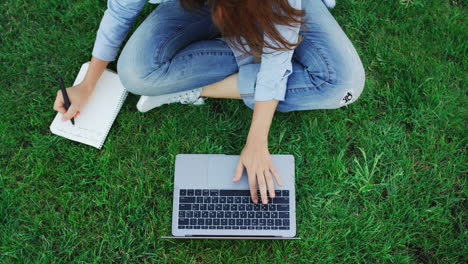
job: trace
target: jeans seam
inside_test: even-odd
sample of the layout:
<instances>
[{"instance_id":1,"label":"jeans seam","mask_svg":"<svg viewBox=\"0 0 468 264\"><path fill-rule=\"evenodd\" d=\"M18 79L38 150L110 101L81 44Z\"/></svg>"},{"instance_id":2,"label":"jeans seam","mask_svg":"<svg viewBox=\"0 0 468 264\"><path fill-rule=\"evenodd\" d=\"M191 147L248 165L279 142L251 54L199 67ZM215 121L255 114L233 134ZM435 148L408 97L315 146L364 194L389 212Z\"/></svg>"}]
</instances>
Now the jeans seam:
<instances>
[{"instance_id":1,"label":"jeans seam","mask_svg":"<svg viewBox=\"0 0 468 264\"><path fill-rule=\"evenodd\" d=\"M184 27L179 27L178 29L174 31L172 35L167 37L161 45L160 48L160 50L164 50L167 45L169 42L169 40L179 35L180 35L181 32L188 27L193 25L197 23L203 22L206 20L208 20L212 18L208 18L204 20L195 21L187 25L182 26ZM156 64L163 64L169 61L170 61L170 59L160 63L157 61L161 61L160 57L162 53L163 52L159 52L158 56L157 54L157 59Z\"/></svg>"},{"instance_id":2,"label":"jeans seam","mask_svg":"<svg viewBox=\"0 0 468 264\"><path fill-rule=\"evenodd\" d=\"M318 53L322 59L325 63L327 69L328 79L329 80L323 81L331 84L331 77L330 70L330 66L326 58L326 56L324 56L322 51L313 41L308 38L304 38L304 40L310 43L313 47L319 51ZM311 76L308 70L307 70L309 78L311 81L311 82L313 81L310 76ZM321 84L314 87L318 87L322 85L323 85L323 83Z\"/></svg>"}]
</instances>

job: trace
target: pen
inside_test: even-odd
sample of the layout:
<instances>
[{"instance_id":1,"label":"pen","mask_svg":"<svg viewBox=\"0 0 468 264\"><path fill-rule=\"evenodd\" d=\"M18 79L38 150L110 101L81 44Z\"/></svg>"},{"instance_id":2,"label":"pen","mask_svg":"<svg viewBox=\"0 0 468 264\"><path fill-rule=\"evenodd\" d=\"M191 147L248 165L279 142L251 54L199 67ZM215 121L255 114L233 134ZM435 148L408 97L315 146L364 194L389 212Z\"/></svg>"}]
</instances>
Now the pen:
<instances>
[{"instance_id":1,"label":"pen","mask_svg":"<svg viewBox=\"0 0 468 264\"><path fill-rule=\"evenodd\" d=\"M67 112L71 104L67 93L64 84L63 79L60 77L58 77L57 80L59 81L62 94L64 98L65 106L65 110L66 108ZM74 118L71 118L71 122L74 126Z\"/></svg>"}]
</instances>

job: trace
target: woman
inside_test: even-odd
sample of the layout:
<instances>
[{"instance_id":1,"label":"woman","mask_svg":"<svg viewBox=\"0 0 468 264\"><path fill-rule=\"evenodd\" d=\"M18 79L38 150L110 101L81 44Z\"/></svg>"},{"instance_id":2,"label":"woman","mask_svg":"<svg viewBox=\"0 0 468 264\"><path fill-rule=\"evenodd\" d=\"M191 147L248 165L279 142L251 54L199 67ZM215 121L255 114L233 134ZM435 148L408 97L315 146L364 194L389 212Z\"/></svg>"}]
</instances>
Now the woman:
<instances>
[{"instance_id":1,"label":"woman","mask_svg":"<svg viewBox=\"0 0 468 264\"><path fill-rule=\"evenodd\" d=\"M353 102L359 97L364 86L365 76L361 61L351 42L329 12L325 4L332 8L334 0L225 0L165 0L149 15L128 40L119 57L117 68L122 83L130 92L142 95L136 107L143 112L161 105L174 102L202 104L205 97L240 99L253 111L252 123L232 181L239 181L244 167L246 168L253 202L258 203L257 189L265 205L269 197L275 197L273 178L281 185L281 178L272 163L267 142L269 129L275 110L283 112L302 110L338 108ZM54 109L64 114L64 121L77 115L91 93L97 81L109 62L115 60L119 48L135 19L145 4L146 0L108 0L108 7L101 22L92 54L91 63L83 82L68 89L71 103L69 110L65 111L62 94L58 91ZM154 4L162 0L151 0Z\"/></svg>"}]
</instances>

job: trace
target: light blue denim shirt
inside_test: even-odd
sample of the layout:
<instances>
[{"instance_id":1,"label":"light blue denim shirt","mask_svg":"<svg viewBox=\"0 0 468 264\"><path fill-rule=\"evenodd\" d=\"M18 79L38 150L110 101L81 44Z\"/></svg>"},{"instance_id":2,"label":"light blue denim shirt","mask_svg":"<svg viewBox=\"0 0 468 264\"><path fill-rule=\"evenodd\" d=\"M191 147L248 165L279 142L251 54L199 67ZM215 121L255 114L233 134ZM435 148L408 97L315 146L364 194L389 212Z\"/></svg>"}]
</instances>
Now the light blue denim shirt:
<instances>
[{"instance_id":1,"label":"light blue denim shirt","mask_svg":"<svg viewBox=\"0 0 468 264\"><path fill-rule=\"evenodd\" d=\"M128 33L130 28L138 15L143 8L147 0L108 0L107 9L104 14L97 32L96 39L92 53L93 56L99 59L107 61L114 61L122 43ZM262 54L260 70L257 74L257 78L254 97L255 101L266 101L274 99L282 101L285 97L287 80L292 71L292 64L291 60L294 50L275 51L265 47ZM276 25L278 30L286 40L292 43L296 43L298 39L299 26L295 26L291 27L282 25ZM290 5L294 8L301 9L301 0L289 0ZM236 58L243 55L240 51L231 47ZM149 0L153 4L175 0ZM276 46L265 34L264 38L266 42ZM249 50L248 46L244 45L247 50Z\"/></svg>"}]
</instances>

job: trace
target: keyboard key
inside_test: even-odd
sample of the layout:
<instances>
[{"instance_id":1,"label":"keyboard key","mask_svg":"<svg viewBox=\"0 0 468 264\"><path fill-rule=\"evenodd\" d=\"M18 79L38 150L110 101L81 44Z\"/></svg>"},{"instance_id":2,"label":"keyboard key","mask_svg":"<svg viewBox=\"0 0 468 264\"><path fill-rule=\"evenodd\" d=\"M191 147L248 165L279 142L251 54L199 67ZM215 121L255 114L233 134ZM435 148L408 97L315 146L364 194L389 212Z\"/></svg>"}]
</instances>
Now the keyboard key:
<instances>
[{"instance_id":1,"label":"keyboard key","mask_svg":"<svg viewBox=\"0 0 468 264\"><path fill-rule=\"evenodd\" d=\"M210 190L210 196L218 196L219 194L219 190Z\"/></svg>"},{"instance_id":2,"label":"keyboard key","mask_svg":"<svg viewBox=\"0 0 468 264\"><path fill-rule=\"evenodd\" d=\"M261 211L267 211L268 209L268 205L266 205L262 204L261 207Z\"/></svg>"},{"instance_id":3,"label":"keyboard key","mask_svg":"<svg viewBox=\"0 0 468 264\"><path fill-rule=\"evenodd\" d=\"M208 204L208 210L212 211L213 209L214 211L214 204Z\"/></svg>"},{"instance_id":4,"label":"keyboard key","mask_svg":"<svg viewBox=\"0 0 468 264\"><path fill-rule=\"evenodd\" d=\"M193 211L187 211L186 214L186 218L192 218L193 216Z\"/></svg>"},{"instance_id":5,"label":"keyboard key","mask_svg":"<svg viewBox=\"0 0 468 264\"><path fill-rule=\"evenodd\" d=\"M185 226L178 226L179 229L185 229Z\"/></svg>"},{"instance_id":6,"label":"keyboard key","mask_svg":"<svg viewBox=\"0 0 468 264\"><path fill-rule=\"evenodd\" d=\"M231 211L236 211L237 209L237 204L231 204Z\"/></svg>"},{"instance_id":7,"label":"keyboard key","mask_svg":"<svg viewBox=\"0 0 468 264\"><path fill-rule=\"evenodd\" d=\"M238 210L240 211L244 211L245 209L245 204L241 204L239 205L238 206Z\"/></svg>"},{"instance_id":8,"label":"keyboard key","mask_svg":"<svg viewBox=\"0 0 468 264\"><path fill-rule=\"evenodd\" d=\"M276 211L276 205L274 204L269 204L268 206L268 210L271 211Z\"/></svg>"},{"instance_id":9,"label":"keyboard key","mask_svg":"<svg viewBox=\"0 0 468 264\"><path fill-rule=\"evenodd\" d=\"M259 219L259 225L261 226L265 226L266 224L266 219Z\"/></svg>"},{"instance_id":10,"label":"keyboard key","mask_svg":"<svg viewBox=\"0 0 468 264\"><path fill-rule=\"evenodd\" d=\"M203 210L201 211L207 210L207 205L205 204L200 204L200 208L198 209Z\"/></svg>"},{"instance_id":11,"label":"keyboard key","mask_svg":"<svg viewBox=\"0 0 468 264\"><path fill-rule=\"evenodd\" d=\"M240 229L244 230L248 228L246 226L242 226L241 225Z\"/></svg>"},{"instance_id":12,"label":"keyboard key","mask_svg":"<svg viewBox=\"0 0 468 264\"><path fill-rule=\"evenodd\" d=\"M192 210L199 210L199 204L192 204Z\"/></svg>"},{"instance_id":13,"label":"keyboard key","mask_svg":"<svg viewBox=\"0 0 468 264\"><path fill-rule=\"evenodd\" d=\"M202 211L202 218L208 218L209 216L209 212L207 211Z\"/></svg>"},{"instance_id":14,"label":"keyboard key","mask_svg":"<svg viewBox=\"0 0 468 264\"><path fill-rule=\"evenodd\" d=\"M220 197L219 202L223 204L226 203L227 200L226 197Z\"/></svg>"},{"instance_id":15,"label":"keyboard key","mask_svg":"<svg viewBox=\"0 0 468 264\"><path fill-rule=\"evenodd\" d=\"M258 219L252 219L251 223L253 226L257 226L259 223Z\"/></svg>"},{"instance_id":16,"label":"keyboard key","mask_svg":"<svg viewBox=\"0 0 468 264\"><path fill-rule=\"evenodd\" d=\"M253 212L248 212L248 218L254 218L255 217L255 213Z\"/></svg>"},{"instance_id":17,"label":"keyboard key","mask_svg":"<svg viewBox=\"0 0 468 264\"><path fill-rule=\"evenodd\" d=\"M254 211L260 211L260 207L261 209L260 205L261 204L254 204Z\"/></svg>"},{"instance_id":18,"label":"keyboard key","mask_svg":"<svg viewBox=\"0 0 468 264\"><path fill-rule=\"evenodd\" d=\"M289 204L289 197L278 197L271 199L274 201L271 201L275 204Z\"/></svg>"},{"instance_id":19,"label":"keyboard key","mask_svg":"<svg viewBox=\"0 0 468 264\"><path fill-rule=\"evenodd\" d=\"M197 225L198 226L194 226L194 229L201 229L201 227Z\"/></svg>"},{"instance_id":20,"label":"keyboard key","mask_svg":"<svg viewBox=\"0 0 468 264\"><path fill-rule=\"evenodd\" d=\"M190 196L194 196L194 190L192 189L193 190L189 190L191 189L187 190L187 195Z\"/></svg>"},{"instance_id":21,"label":"keyboard key","mask_svg":"<svg viewBox=\"0 0 468 264\"><path fill-rule=\"evenodd\" d=\"M221 220L221 225L226 226L228 223L228 219L224 218L222 219Z\"/></svg>"},{"instance_id":22,"label":"keyboard key","mask_svg":"<svg viewBox=\"0 0 468 264\"><path fill-rule=\"evenodd\" d=\"M200 218L201 216L201 211L194 211L194 218Z\"/></svg>"},{"instance_id":23,"label":"keyboard key","mask_svg":"<svg viewBox=\"0 0 468 264\"><path fill-rule=\"evenodd\" d=\"M280 219L276 219L274 220L275 222L275 226L281 226L282 224L282 220Z\"/></svg>"},{"instance_id":24,"label":"keyboard key","mask_svg":"<svg viewBox=\"0 0 468 264\"><path fill-rule=\"evenodd\" d=\"M289 230L289 226L287 227L281 226L283 227L279 227L280 230Z\"/></svg>"},{"instance_id":25,"label":"keyboard key","mask_svg":"<svg viewBox=\"0 0 468 264\"><path fill-rule=\"evenodd\" d=\"M250 197L242 197L242 203L246 204L250 203Z\"/></svg>"},{"instance_id":26,"label":"keyboard key","mask_svg":"<svg viewBox=\"0 0 468 264\"><path fill-rule=\"evenodd\" d=\"M207 204L210 203L211 203L211 198L209 197L203 197L203 203Z\"/></svg>"},{"instance_id":27,"label":"keyboard key","mask_svg":"<svg viewBox=\"0 0 468 264\"><path fill-rule=\"evenodd\" d=\"M195 190L195 196L201 196L202 194L201 190L200 189L196 189L198 190Z\"/></svg>"},{"instance_id":28,"label":"keyboard key","mask_svg":"<svg viewBox=\"0 0 468 264\"><path fill-rule=\"evenodd\" d=\"M203 197L196 197L196 202L200 204L203 203Z\"/></svg>"},{"instance_id":29,"label":"keyboard key","mask_svg":"<svg viewBox=\"0 0 468 264\"><path fill-rule=\"evenodd\" d=\"M196 225L197 219L193 218L191 218L190 220L189 218L190 224L191 225L193 225L191 226Z\"/></svg>"},{"instance_id":30,"label":"keyboard key","mask_svg":"<svg viewBox=\"0 0 468 264\"><path fill-rule=\"evenodd\" d=\"M280 212L279 214L279 218L289 218L289 212Z\"/></svg>"},{"instance_id":31,"label":"keyboard key","mask_svg":"<svg viewBox=\"0 0 468 264\"><path fill-rule=\"evenodd\" d=\"M243 219L236 219L236 225L239 226L243 225Z\"/></svg>"},{"instance_id":32,"label":"keyboard key","mask_svg":"<svg viewBox=\"0 0 468 264\"><path fill-rule=\"evenodd\" d=\"M248 190L221 190L220 192L220 196L248 196L250 195L250 191Z\"/></svg>"},{"instance_id":33,"label":"keyboard key","mask_svg":"<svg viewBox=\"0 0 468 264\"><path fill-rule=\"evenodd\" d=\"M215 207L216 212L217 211L221 211L222 209L222 205L220 204L216 204Z\"/></svg>"},{"instance_id":34,"label":"keyboard key","mask_svg":"<svg viewBox=\"0 0 468 264\"><path fill-rule=\"evenodd\" d=\"M220 219L213 219L213 225L217 225L215 226L220 225Z\"/></svg>"},{"instance_id":35,"label":"keyboard key","mask_svg":"<svg viewBox=\"0 0 468 264\"><path fill-rule=\"evenodd\" d=\"M236 204L240 204L242 200L241 201L241 197L235 197L234 201L235 201Z\"/></svg>"},{"instance_id":36,"label":"keyboard key","mask_svg":"<svg viewBox=\"0 0 468 264\"><path fill-rule=\"evenodd\" d=\"M267 225L269 226L273 226L274 224L274 220L272 219L267 219Z\"/></svg>"},{"instance_id":37,"label":"keyboard key","mask_svg":"<svg viewBox=\"0 0 468 264\"><path fill-rule=\"evenodd\" d=\"M253 209L253 204L247 204L246 207L247 212L248 211L252 211Z\"/></svg>"},{"instance_id":38,"label":"keyboard key","mask_svg":"<svg viewBox=\"0 0 468 264\"><path fill-rule=\"evenodd\" d=\"M247 218L247 212L243 211L244 212L240 212L240 218L244 218L242 219Z\"/></svg>"},{"instance_id":39,"label":"keyboard key","mask_svg":"<svg viewBox=\"0 0 468 264\"><path fill-rule=\"evenodd\" d=\"M275 190L275 197L277 197L281 196L281 190Z\"/></svg>"},{"instance_id":40,"label":"keyboard key","mask_svg":"<svg viewBox=\"0 0 468 264\"><path fill-rule=\"evenodd\" d=\"M270 218L270 212L263 212L263 218Z\"/></svg>"},{"instance_id":41,"label":"keyboard key","mask_svg":"<svg viewBox=\"0 0 468 264\"><path fill-rule=\"evenodd\" d=\"M262 214L263 216L262 212L256 212L255 214L255 218L262 218Z\"/></svg>"},{"instance_id":42,"label":"keyboard key","mask_svg":"<svg viewBox=\"0 0 468 264\"><path fill-rule=\"evenodd\" d=\"M234 230L238 230L240 228L237 226L233 226L232 229Z\"/></svg>"},{"instance_id":43,"label":"keyboard key","mask_svg":"<svg viewBox=\"0 0 468 264\"><path fill-rule=\"evenodd\" d=\"M235 224L235 219L229 219L229 224L230 226L234 226Z\"/></svg>"},{"instance_id":44,"label":"keyboard key","mask_svg":"<svg viewBox=\"0 0 468 264\"><path fill-rule=\"evenodd\" d=\"M245 225L249 226L251 223L251 219L244 219L244 225Z\"/></svg>"},{"instance_id":45,"label":"keyboard key","mask_svg":"<svg viewBox=\"0 0 468 264\"><path fill-rule=\"evenodd\" d=\"M271 212L271 218L278 218L278 212Z\"/></svg>"},{"instance_id":46,"label":"keyboard key","mask_svg":"<svg viewBox=\"0 0 468 264\"><path fill-rule=\"evenodd\" d=\"M277 206L277 211L289 211L289 205L279 204Z\"/></svg>"},{"instance_id":47,"label":"keyboard key","mask_svg":"<svg viewBox=\"0 0 468 264\"><path fill-rule=\"evenodd\" d=\"M232 216L232 212L228 211L225 211L225 218L231 218Z\"/></svg>"},{"instance_id":48,"label":"keyboard key","mask_svg":"<svg viewBox=\"0 0 468 264\"><path fill-rule=\"evenodd\" d=\"M235 218L239 218L240 215L238 211L234 211L236 212L233 212L232 217Z\"/></svg>"},{"instance_id":49,"label":"keyboard key","mask_svg":"<svg viewBox=\"0 0 468 264\"><path fill-rule=\"evenodd\" d=\"M289 219L283 219L283 226L289 226L290 224L290 223Z\"/></svg>"},{"instance_id":50,"label":"keyboard key","mask_svg":"<svg viewBox=\"0 0 468 264\"><path fill-rule=\"evenodd\" d=\"M230 207L230 205L228 204L223 204L223 206L222 207L224 211L229 211Z\"/></svg>"},{"instance_id":51,"label":"keyboard key","mask_svg":"<svg viewBox=\"0 0 468 264\"><path fill-rule=\"evenodd\" d=\"M185 211L179 211L179 218L184 218L185 216Z\"/></svg>"},{"instance_id":52,"label":"keyboard key","mask_svg":"<svg viewBox=\"0 0 468 264\"><path fill-rule=\"evenodd\" d=\"M289 190L282 190L282 196L289 196Z\"/></svg>"},{"instance_id":53,"label":"keyboard key","mask_svg":"<svg viewBox=\"0 0 468 264\"><path fill-rule=\"evenodd\" d=\"M222 211L218 211L216 217L219 218L224 218L224 212Z\"/></svg>"},{"instance_id":54,"label":"keyboard key","mask_svg":"<svg viewBox=\"0 0 468 264\"><path fill-rule=\"evenodd\" d=\"M219 197L212 197L211 202L217 204L219 199L217 198Z\"/></svg>"},{"instance_id":55,"label":"keyboard key","mask_svg":"<svg viewBox=\"0 0 468 264\"><path fill-rule=\"evenodd\" d=\"M203 189L202 194L204 196L209 196L209 190L207 189Z\"/></svg>"},{"instance_id":56,"label":"keyboard key","mask_svg":"<svg viewBox=\"0 0 468 264\"><path fill-rule=\"evenodd\" d=\"M179 204L179 210L191 210L191 204Z\"/></svg>"},{"instance_id":57,"label":"keyboard key","mask_svg":"<svg viewBox=\"0 0 468 264\"><path fill-rule=\"evenodd\" d=\"M187 190L185 189L180 189L180 193L179 191L180 195L181 196L186 196L187 194Z\"/></svg>"},{"instance_id":58,"label":"keyboard key","mask_svg":"<svg viewBox=\"0 0 468 264\"><path fill-rule=\"evenodd\" d=\"M222 226L217 226L217 229L224 229L224 227Z\"/></svg>"},{"instance_id":59,"label":"keyboard key","mask_svg":"<svg viewBox=\"0 0 468 264\"><path fill-rule=\"evenodd\" d=\"M232 197L227 197L227 203L232 204L234 202L234 198Z\"/></svg>"},{"instance_id":60,"label":"keyboard key","mask_svg":"<svg viewBox=\"0 0 468 264\"><path fill-rule=\"evenodd\" d=\"M212 225L212 219L205 219L205 225L209 226Z\"/></svg>"},{"instance_id":61,"label":"keyboard key","mask_svg":"<svg viewBox=\"0 0 468 264\"><path fill-rule=\"evenodd\" d=\"M208 229L208 226L202 226L201 229Z\"/></svg>"},{"instance_id":62,"label":"keyboard key","mask_svg":"<svg viewBox=\"0 0 468 264\"><path fill-rule=\"evenodd\" d=\"M209 226L209 229L216 229L216 226Z\"/></svg>"},{"instance_id":63,"label":"keyboard key","mask_svg":"<svg viewBox=\"0 0 468 264\"><path fill-rule=\"evenodd\" d=\"M204 225L205 219L201 218L199 219L197 219L197 224L200 225Z\"/></svg>"},{"instance_id":64,"label":"keyboard key","mask_svg":"<svg viewBox=\"0 0 468 264\"><path fill-rule=\"evenodd\" d=\"M180 225L184 225L184 226L189 224L189 219L185 218L179 218L178 223Z\"/></svg>"},{"instance_id":65,"label":"keyboard key","mask_svg":"<svg viewBox=\"0 0 468 264\"><path fill-rule=\"evenodd\" d=\"M216 211L210 211L209 214L210 219L211 218L215 218L216 216Z\"/></svg>"},{"instance_id":66,"label":"keyboard key","mask_svg":"<svg viewBox=\"0 0 468 264\"><path fill-rule=\"evenodd\" d=\"M233 228L230 226L225 226L224 229L229 230Z\"/></svg>"}]
</instances>

